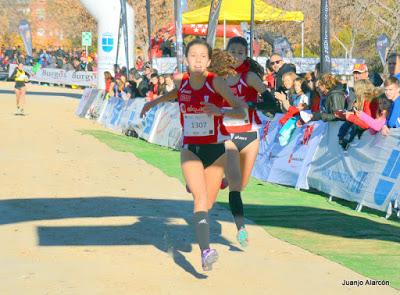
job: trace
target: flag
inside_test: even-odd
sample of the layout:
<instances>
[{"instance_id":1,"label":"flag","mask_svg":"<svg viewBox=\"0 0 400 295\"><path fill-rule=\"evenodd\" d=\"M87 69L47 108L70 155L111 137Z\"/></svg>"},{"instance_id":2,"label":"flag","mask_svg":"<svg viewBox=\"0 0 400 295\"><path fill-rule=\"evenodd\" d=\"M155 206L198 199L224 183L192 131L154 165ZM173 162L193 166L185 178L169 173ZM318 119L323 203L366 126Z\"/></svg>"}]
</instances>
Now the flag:
<instances>
[{"instance_id":1,"label":"flag","mask_svg":"<svg viewBox=\"0 0 400 295\"><path fill-rule=\"evenodd\" d=\"M180 0L175 0L174 4L175 12L175 18L176 38L176 45L178 72L183 72L183 59L184 55L183 50L183 46L182 25L182 1Z\"/></svg>"},{"instance_id":2,"label":"flag","mask_svg":"<svg viewBox=\"0 0 400 295\"><path fill-rule=\"evenodd\" d=\"M207 43L213 48L214 48L216 35L216 31L218 24L219 15L221 6L222 4L222 0L212 0L211 2L208 26Z\"/></svg>"},{"instance_id":3,"label":"flag","mask_svg":"<svg viewBox=\"0 0 400 295\"><path fill-rule=\"evenodd\" d=\"M126 62L126 67L127 71L126 75L128 75L129 67L129 57L128 38L128 32L127 19L127 15L126 4L127 6L126 0L120 0L121 6L121 18L122 22L121 23L123 31L124 39L125 50Z\"/></svg>"},{"instance_id":4,"label":"flag","mask_svg":"<svg viewBox=\"0 0 400 295\"><path fill-rule=\"evenodd\" d=\"M330 23L329 12L329 0L321 0L320 24L320 46L321 50L320 61L320 69L321 73L331 73L331 54L330 33L330 26L329 21Z\"/></svg>"},{"instance_id":5,"label":"flag","mask_svg":"<svg viewBox=\"0 0 400 295\"><path fill-rule=\"evenodd\" d=\"M29 22L25 20L21 20L18 28L22 38L27 54L27 55L32 57L33 54L32 49L32 37L31 30Z\"/></svg>"}]
</instances>

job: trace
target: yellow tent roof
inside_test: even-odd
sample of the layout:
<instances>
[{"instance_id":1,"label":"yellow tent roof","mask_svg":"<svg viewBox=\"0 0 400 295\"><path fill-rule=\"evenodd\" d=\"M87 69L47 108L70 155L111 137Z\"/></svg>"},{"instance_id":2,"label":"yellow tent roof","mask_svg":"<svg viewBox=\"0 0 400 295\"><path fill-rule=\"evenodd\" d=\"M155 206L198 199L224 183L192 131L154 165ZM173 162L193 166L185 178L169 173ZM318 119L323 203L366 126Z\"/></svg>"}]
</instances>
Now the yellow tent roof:
<instances>
[{"instance_id":1,"label":"yellow tent roof","mask_svg":"<svg viewBox=\"0 0 400 295\"><path fill-rule=\"evenodd\" d=\"M304 21L304 14L300 11L285 11L266 4L263 0L255 0L255 22L282 21L297 21L299 22ZM225 20L228 22L250 22L251 12L251 0L223 0L219 17L219 22L223 22ZM192 11L183 14L183 24L203 24L208 23L210 8L209 6Z\"/></svg>"}]
</instances>

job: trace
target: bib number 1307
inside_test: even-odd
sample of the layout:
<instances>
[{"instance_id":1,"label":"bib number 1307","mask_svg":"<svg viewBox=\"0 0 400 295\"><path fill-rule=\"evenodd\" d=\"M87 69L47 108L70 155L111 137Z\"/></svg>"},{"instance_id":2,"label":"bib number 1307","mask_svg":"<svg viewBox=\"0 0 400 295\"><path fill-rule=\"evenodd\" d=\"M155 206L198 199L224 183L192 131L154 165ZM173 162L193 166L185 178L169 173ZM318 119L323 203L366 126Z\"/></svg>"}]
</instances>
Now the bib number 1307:
<instances>
[{"instance_id":1,"label":"bib number 1307","mask_svg":"<svg viewBox=\"0 0 400 295\"><path fill-rule=\"evenodd\" d=\"M191 136L189 137L198 136L207 136L214 135L214 117L213 115L203 114L185 114L184 117L184 136Z\"/></svg>"}]
</instances>

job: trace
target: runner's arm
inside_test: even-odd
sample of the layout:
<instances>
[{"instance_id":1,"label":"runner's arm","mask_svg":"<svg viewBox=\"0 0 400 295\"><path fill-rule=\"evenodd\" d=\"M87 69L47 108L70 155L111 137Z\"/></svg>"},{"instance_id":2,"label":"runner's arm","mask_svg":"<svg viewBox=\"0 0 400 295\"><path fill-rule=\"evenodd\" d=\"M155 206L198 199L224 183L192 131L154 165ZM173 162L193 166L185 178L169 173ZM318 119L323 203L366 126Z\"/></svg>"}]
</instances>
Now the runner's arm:
<instances>
[{"instance_id":1,"label":"runner's arm","mask_svg":"<svg viewBox=\"0 0 400 295\"><path fill-rule=\"evenodd\" d=\"M160 103L166 102L177 98L178 94L178 87L180 86L182 78L182 75L179 75L175 80L174 78L175 88L163 95L152 101L148 102L144 105L140 115L141 118L152 108L159 104Z\"/></svg>"},{"instance_id":2,"label":"runner's arm","mask_svg":"<svg viewBox=\"0 0 400 295\"><path fill-rule=\"evenodd\" d=\"M213 81L214 87L217 92L231 105L232 109L225 109L223 112L221 108L219 111L220 115L224 114L223 115L228 117L237 118L243 118L246 116L245 109L249 108L248 107L247 104L240 100L234 95L224 79L220 77L215 77Z\"/></svg>"},{"instance_id":3,"label":"runner's arm","mask_svg":"<svg viewBox=\"0 0 400 295\"><path fill-rule=\"evenodd\" d=\"M255 89L260 95L262 100L261 102L252 103L248 103L250 108L254 108L258 110L261 110L274 113L280 111L277 100L267 88L265 84L262 81L255 73L251 72L249 72L247 76L247 84L251 87Z\"/></svg>"},{"instance_id":4,"label":"runner's arm","mask_svg":"<svg viewBox=\"0 0 400 295\"><path fill-rule=\"evenodd\" d=\"M11 80L15 80L17 71L17 68L15 68L11 76L10 77Z\"/></svg>"}]
</instances>

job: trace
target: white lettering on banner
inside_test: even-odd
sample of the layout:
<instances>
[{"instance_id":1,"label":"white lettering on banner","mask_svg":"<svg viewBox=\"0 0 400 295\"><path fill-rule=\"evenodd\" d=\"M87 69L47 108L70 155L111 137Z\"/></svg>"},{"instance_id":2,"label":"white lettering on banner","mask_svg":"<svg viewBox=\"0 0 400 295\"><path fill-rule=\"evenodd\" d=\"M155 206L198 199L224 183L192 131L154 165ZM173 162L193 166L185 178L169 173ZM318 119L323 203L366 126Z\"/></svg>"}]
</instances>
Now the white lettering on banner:
<instances>
[{"instance_id":1,"label":"white lettering on banner","mask_svg":"<svg viewBox=\"0 0 400 295\"><path fill-rule=\"evenodd\" d=\"M215 132L214 127L214 117L213 115L203 114L184 114L184 135L189 137L193 137L206 136L214 135Z\"/></svg>"},{"instance_id":2,"label":"white lettering on banner","mask_svg":"<svg viewBox=\"0 0 400 295\"><path fill-rule=\"evenodd\" d=\"M308 178L309 185L321 191L336 197L359 203L365 206L386 212L390 211L392 201L398 198L394 193L400 189L400 152L395 147L399 146L400 138L400 130L396 129L392 129L389 136L385 137L380 134L372 135L367 131L363 133L361 139L355 139L345 154L338 143L337 136L341 123L329 123L328 131L323 138L313 160Z\"/></svg>"},{"instance_id":3,"label":"white lettering on banner","mask_svg":"<svg viewBox=\"0 0 400 295\"><path fill-rule=\"evenodd\" d=\"M314 122L313 133L309 134L310 124L305 125L301 128L297 128L290 141L287 146L282 147L279 143L278 139L280 126L279 121L282 115L278 114L271 122L263 118L263 134L261 138L259 152L252 174L256 178L269 182L293 186L297 188L305 189L309 188L307 180L308 171L312 160L322 136L326 129L326 123L320 122ZM308 141L303 141L306 136Z\"/></svg>"},{"instance_id":4,"label":"white lettering on banner","mask_svg":"<svg viewBox=\"0 0 400 295\"><path fill-rule=\"evenodd\" d=\"M245 112L246 114L245 118L234 118L226 116L223 117L223 124L226 126L241 126L246 125L250 123L249 114L248 108ZM231 108L223 107L225 108L223 109L233 109Z\"/></svg>"}]
</instances>

